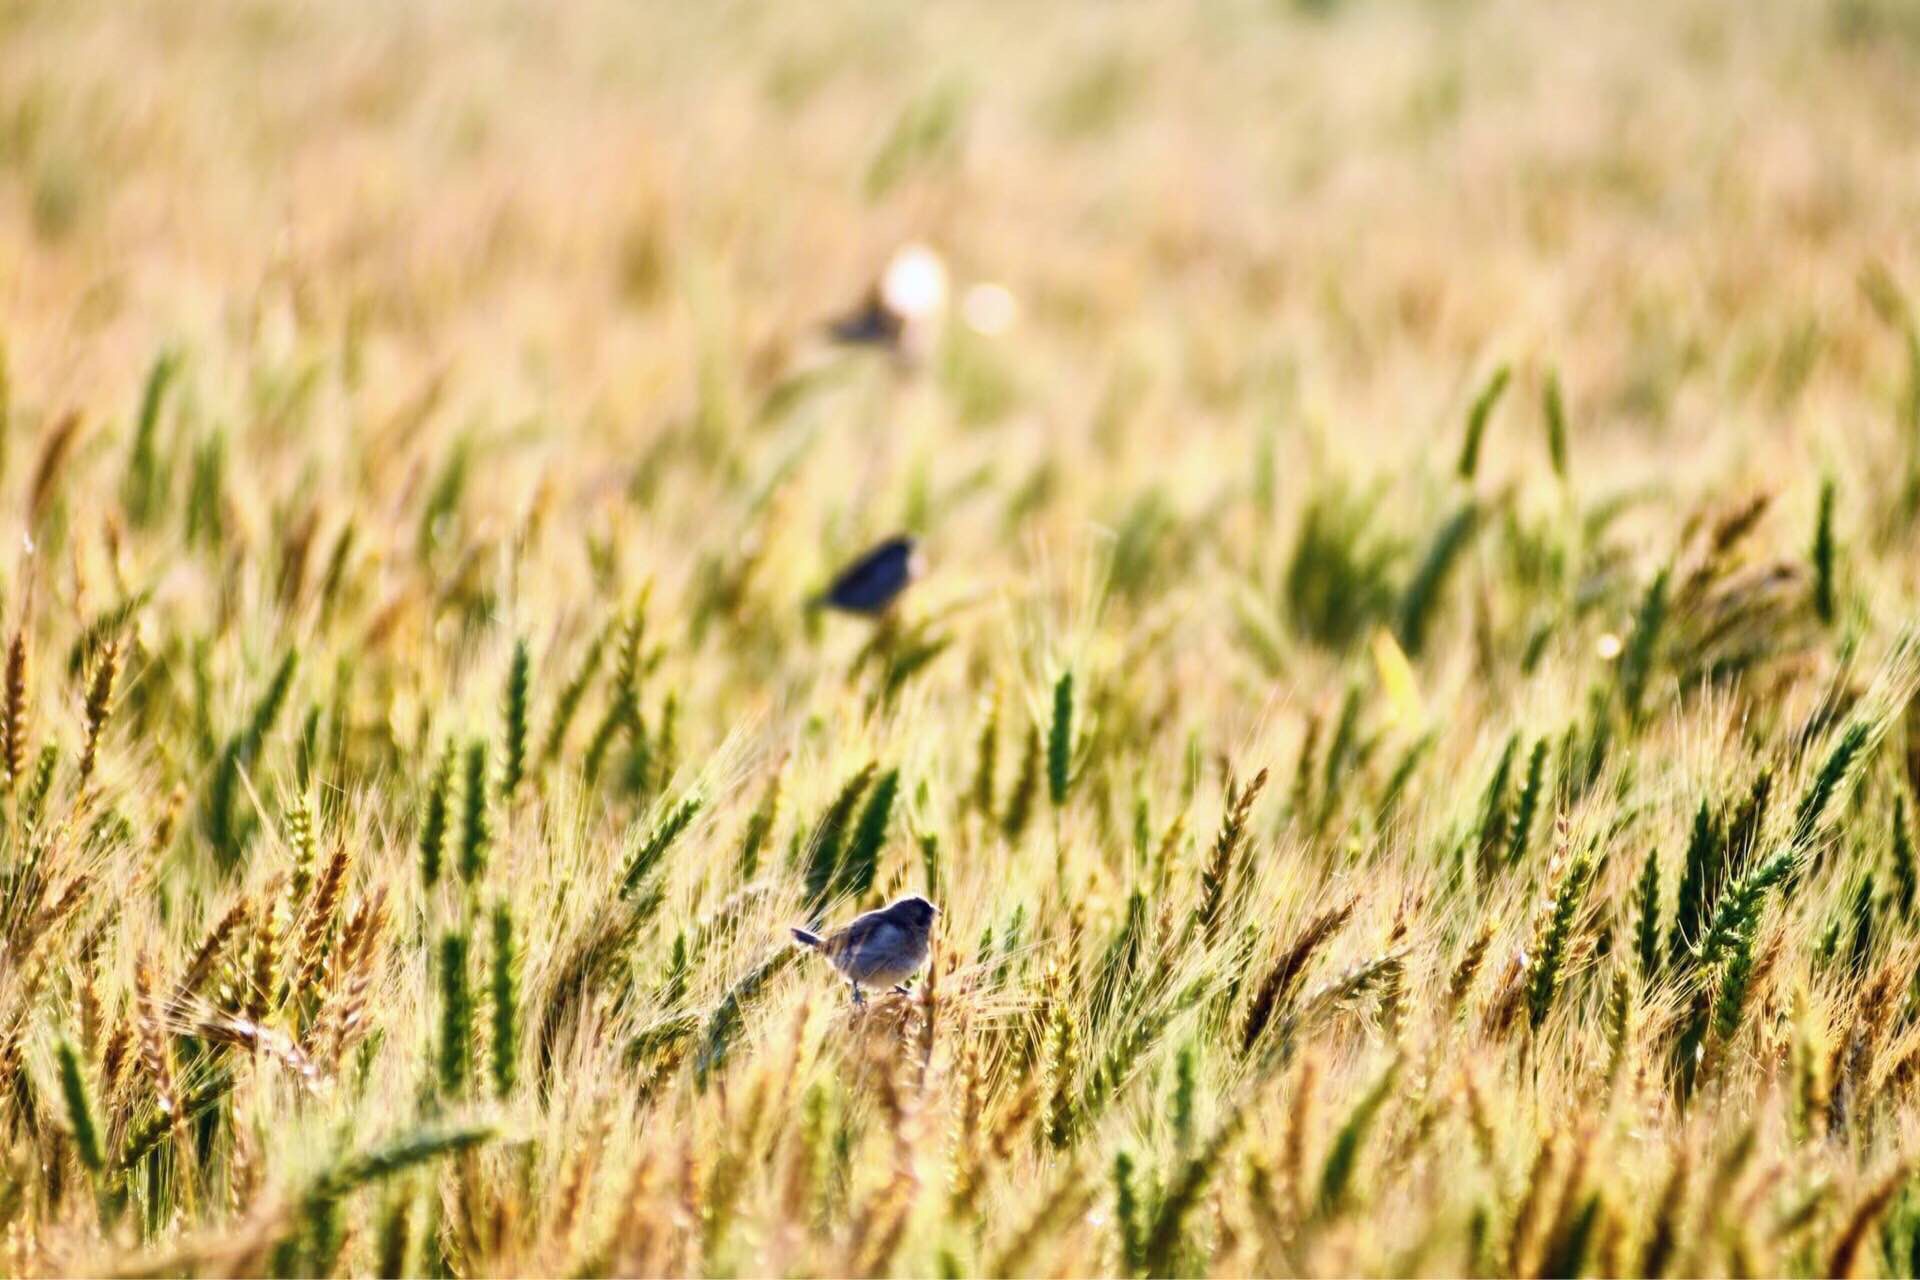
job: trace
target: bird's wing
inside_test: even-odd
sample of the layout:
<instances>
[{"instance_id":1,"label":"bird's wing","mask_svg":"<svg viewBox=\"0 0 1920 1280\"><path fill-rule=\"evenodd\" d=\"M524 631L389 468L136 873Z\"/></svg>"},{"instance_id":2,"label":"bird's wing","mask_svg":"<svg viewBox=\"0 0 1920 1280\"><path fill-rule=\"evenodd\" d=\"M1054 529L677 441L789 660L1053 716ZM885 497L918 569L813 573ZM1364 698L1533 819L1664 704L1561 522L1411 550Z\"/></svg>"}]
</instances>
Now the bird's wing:
<instances>
[{"instance_id":1,"label":"bird's wing","mask_svg":"<svg viewBox=\"0 0 1920 1280\"><path fill-rule=\"evenodd\" d=\"M884 941L888 932L898 928L882 909L866 913L856 918L830 938L827 945L829 950L837 954L864 948L877 941Z\"/></svg>"}]
</instances>

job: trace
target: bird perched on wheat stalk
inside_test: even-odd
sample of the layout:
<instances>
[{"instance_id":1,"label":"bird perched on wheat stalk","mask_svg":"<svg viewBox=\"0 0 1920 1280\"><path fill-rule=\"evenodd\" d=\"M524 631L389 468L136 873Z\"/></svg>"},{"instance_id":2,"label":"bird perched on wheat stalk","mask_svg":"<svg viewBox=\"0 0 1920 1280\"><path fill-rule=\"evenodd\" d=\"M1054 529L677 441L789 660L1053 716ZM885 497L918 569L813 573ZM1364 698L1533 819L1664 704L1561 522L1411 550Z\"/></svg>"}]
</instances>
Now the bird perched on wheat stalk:
<instances>
[{"instance_id":1,"label":"bird perched on wheat stalk","mask_svg":"<svg viewBox=\"0 0 1920 1280\"><path fill-rule=\"evenodd\" d=\"M929 954L931 927L940 910L924 897L906 896L885 907L859 915L847 925L825 936L796 926L790 932L803 945L821 951L836 970L849 981L856 1006L866 1003L862 988L891 987L904 994L907 989L901 984L925 963Z\"/></svg>"}]
</instances>

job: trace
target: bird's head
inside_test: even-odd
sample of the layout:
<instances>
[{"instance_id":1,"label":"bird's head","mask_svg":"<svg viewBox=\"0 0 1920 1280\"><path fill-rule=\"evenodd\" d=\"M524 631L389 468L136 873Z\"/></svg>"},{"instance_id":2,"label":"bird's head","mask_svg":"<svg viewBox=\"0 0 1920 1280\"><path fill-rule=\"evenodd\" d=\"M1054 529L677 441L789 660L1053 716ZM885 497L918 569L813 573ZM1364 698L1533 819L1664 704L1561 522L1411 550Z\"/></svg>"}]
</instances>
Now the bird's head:
<instances>
[{"instance_id":1,"label":"bird's head","mask_svg":"<svg viewBox=\"0 0 1920 1280\"><path fill-rule=\"evenodd\" d=\"M887 910L903 923L922 929L929 929L941 910L925 898L915 895L901 898L892 904Z\"/></svg>"}]
</instances>

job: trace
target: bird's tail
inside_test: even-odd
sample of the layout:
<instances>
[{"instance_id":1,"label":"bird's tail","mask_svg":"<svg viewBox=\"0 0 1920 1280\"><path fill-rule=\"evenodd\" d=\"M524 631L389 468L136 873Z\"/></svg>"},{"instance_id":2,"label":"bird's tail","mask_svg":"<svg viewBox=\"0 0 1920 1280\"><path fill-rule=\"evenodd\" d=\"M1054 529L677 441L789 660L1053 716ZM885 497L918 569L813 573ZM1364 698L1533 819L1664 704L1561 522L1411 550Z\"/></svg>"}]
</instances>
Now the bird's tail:
<instances>
[{"instance_id":1,"label":"bird's tail","mask_svg":"<svg viewBox=\"0 0 1920 1280\"><path fill-rule=\"evenodd\" d=\"M818 948L823 944L823 938L819 935L798 927L791 927L791 932L797 941L809 947Z\"/></svg>"}]
</instances>

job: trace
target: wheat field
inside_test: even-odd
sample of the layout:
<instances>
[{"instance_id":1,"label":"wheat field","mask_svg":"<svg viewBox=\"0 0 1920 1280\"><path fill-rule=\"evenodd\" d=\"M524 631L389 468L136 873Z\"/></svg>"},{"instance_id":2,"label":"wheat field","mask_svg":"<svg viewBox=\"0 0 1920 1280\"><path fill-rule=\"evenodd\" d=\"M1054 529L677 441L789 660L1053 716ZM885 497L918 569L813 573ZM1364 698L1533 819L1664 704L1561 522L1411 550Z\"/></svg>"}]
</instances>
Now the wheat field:
<instances>
[{"instance_id":1,"label":"wheat field","mask_svg":"<svg viewBox=\"0 0 1920 1280\"><path fill-rule=\"evenodd\" d=\"M1258 0L1112 4L664 4L646 0L0 0L0 1272L10 1275L1916 1275L1920 1262L1920 97L1920 14L1908 0ZM832 924L911 892L941 906L928 968L862 1006L788 926ZM829 340L904 245L932 246L949 286L893 351ZM808 603L864 548L909 530L928 569L878 621Z\"/></svg>"}]
</instances>

